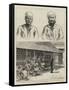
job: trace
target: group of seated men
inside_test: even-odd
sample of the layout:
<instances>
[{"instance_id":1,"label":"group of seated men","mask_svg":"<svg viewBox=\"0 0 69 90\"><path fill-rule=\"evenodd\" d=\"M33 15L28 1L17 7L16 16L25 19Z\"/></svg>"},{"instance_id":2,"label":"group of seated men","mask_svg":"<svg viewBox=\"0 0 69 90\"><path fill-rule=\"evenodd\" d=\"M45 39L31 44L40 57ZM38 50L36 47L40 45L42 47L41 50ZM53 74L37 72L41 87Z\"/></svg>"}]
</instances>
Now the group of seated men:
<instances>
[{"instance_id":1,"label":"group of seated men","mask_svg":"<svg viewBox=\"0 0 69 90\"><path fill-rule=\"evenodd\" d=\"M35 76L39 75L44 71L45 71L47 65L46 64L45 60L43 58L42 61L39 57L37 60L33 59L35 60L30 60L28 59L27 61L27 59L22 62L24 63L17 65L17 80L25 80L23 79L28 80L30 76Z\"/></svg>"}]
</instances>

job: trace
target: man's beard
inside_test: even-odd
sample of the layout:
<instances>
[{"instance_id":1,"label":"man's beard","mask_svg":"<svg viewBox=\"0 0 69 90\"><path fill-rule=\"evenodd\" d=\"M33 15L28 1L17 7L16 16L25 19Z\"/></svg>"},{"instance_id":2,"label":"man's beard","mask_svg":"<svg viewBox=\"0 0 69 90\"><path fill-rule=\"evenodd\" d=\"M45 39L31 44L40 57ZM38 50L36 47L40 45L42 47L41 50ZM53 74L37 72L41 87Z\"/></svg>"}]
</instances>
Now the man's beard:
<instances>
[{"instance_id":1,"label":"man's beard","mask_svg":"<svg viewBox=\"0 0 69 90\"><path fill-rule=\"evenodd\" d=\"M53 27L56 22L57 21L52 21L51 23L50 21L48 22L51 27Z\"/></svg>"}]
</instances>

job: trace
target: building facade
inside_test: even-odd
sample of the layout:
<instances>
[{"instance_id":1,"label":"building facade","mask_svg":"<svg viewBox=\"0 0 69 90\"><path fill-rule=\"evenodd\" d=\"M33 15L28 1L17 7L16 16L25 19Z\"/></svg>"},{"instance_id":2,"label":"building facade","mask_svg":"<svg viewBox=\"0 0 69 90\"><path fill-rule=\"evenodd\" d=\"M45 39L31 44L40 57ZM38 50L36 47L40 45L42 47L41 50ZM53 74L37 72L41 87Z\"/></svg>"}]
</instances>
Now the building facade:
<instances>
[{"instance_id":1,"label":"building facade","mask_svg":"<svg viewBox=\"0 0 69 90\"><path fill-rule=\"evenodd\" d=\"M32 62L33 61L39 63L41 66L44 62L44 66L46 66L43 68L51 68L51 61L54 63L52 65L53 67L58 64L63 64L63 51L56 48L52 43L48 42L38 42L40 43L36 42L31 43L33 42L19 42L21 43L17 43L16 54L16 60L17 58L16 62L17 60L16 64L19 65L25 65L26 62ZM53 58L53 62L52 60Z\"/></svg>"}]
</instances>

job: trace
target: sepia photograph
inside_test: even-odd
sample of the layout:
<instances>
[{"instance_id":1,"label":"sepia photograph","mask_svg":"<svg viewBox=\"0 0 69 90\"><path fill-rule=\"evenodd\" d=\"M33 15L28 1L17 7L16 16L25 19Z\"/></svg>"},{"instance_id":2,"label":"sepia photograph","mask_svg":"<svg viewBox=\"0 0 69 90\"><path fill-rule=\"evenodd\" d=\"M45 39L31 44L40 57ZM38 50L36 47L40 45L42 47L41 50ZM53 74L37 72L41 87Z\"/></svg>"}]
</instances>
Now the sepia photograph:
<instances>
[{"instance_id":1,"label":"sepia photograph","mask_svg":"<svg viewBox=\"0 0 69 90\"><path fill-rule=\"evenodd\" d=\"M67 81L67 41L66 43L67 39L66 35L67 33L67 7L61 6L55 6L37 5L32 5L14 4L14 85L24 85L47 84L66 83Z\"/></svg>"}]
</instances>

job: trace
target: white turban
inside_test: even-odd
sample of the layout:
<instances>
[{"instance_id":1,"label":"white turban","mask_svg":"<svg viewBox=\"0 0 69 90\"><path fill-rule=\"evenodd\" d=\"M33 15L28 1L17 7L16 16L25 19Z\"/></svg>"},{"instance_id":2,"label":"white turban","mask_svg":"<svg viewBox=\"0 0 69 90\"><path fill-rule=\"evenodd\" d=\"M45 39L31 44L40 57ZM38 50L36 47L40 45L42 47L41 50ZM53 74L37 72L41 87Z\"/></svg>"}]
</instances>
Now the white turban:
<instances>
[{"instance_id":1,"label":"white turban","mask_svg":"<svg viewBox=\"0 0 69 90\"><path fill-rule=\"evenodd\" d=\"M53 11L49 11L47 14L48 19L50 17L55 17L56 19L56 15Z\"/></svg>"}]
</instances>

